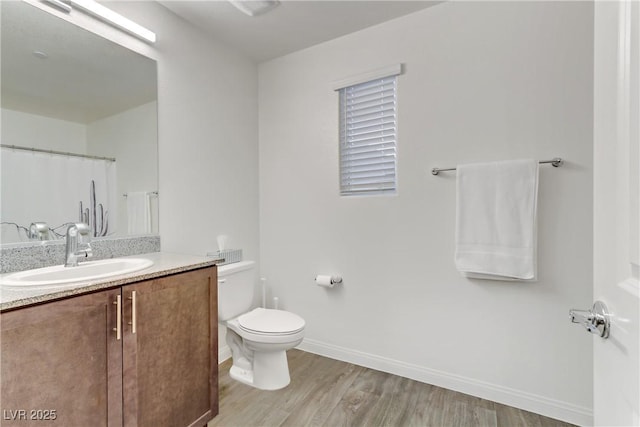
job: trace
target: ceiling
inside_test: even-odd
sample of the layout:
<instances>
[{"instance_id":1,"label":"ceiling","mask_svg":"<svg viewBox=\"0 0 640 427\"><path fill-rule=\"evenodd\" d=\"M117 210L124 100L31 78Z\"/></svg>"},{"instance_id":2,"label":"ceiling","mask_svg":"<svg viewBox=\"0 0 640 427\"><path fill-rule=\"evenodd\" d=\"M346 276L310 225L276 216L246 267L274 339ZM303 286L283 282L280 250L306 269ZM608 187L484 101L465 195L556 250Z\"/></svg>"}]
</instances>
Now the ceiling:
<instances>
[{"instance_id":1,"label":"ceiling","mask_svg":"<svg viewBox=\"0 0 640 427\"><path fill-rule=\"evenodd\" d=\"M253 17L244 14L227 1L221 0L196 1L184 0L159 0L159 3L212 36L246 54L256 62L262 62L324 42L440 3L440 1L412 0L394 0L390 1L372 0L341 1L331 0L282 0L279 6L265 14Z\"/></svg>"}]
</instances>

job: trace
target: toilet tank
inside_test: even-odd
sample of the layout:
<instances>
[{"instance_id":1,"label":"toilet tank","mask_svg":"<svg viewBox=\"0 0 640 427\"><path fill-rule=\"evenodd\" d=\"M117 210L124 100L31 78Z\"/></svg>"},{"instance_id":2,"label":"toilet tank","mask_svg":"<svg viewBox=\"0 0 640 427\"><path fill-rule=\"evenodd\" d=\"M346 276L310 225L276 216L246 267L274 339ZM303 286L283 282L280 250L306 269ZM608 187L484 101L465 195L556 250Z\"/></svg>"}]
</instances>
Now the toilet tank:
<instances>
[{"instance_id":1,"label":"toilet tank","mask_svg":"<svg viewBox=\"0 0 640 427\"><path fill-rule=\"evenodd\" d=\"M253 302L254 290L257 278L254 261L243 261L224 265L218 267L218 317L220 321L225 321L231 319L249 311Z\"/></svg>"}]
</instances>

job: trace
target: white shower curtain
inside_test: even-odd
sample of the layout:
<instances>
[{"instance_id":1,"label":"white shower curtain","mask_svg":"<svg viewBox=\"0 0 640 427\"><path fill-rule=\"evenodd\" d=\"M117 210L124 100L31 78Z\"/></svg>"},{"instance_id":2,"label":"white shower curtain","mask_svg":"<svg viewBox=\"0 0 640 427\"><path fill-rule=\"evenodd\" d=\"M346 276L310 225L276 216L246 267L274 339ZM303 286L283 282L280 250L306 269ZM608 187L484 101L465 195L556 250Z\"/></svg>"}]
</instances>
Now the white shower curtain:
<instances>
[{"instance_id":1,"label":"white shower curtain","mask_svg":"<svg viewBox=\"0 0 640 427\"><path fill-rule=\"evenodd\" d=\"M68 222L78 222L80 218L79 206L81 201L84 207L90 207L90 182L95 181L96 197L96 205L101 204L108 213L109 234L113 234L117 227L116 162L12 149L3 147L1 152L0 187L1 192L0 211L1 222L15 222L28 228L32 222L45 222L51 227L56 227ZM3 243L9 242L3 239Z\"/></svg>"}]
</instances>

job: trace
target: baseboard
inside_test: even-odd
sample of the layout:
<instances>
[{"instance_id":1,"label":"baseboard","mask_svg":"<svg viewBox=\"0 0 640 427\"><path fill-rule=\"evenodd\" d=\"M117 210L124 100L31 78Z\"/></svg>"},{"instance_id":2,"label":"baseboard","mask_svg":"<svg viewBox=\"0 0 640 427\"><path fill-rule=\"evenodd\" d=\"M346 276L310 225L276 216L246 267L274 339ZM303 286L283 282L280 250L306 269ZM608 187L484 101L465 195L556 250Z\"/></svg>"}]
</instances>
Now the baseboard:
<instances>
[{"instance_id":1,"label":"baseboard","mask_svg":"<svg viewBox=\"0 0 640 427\"><path fill-rule=\"evenodd\" d=\"M304 351L412 379L507 405L581 426L593 426L593 414L591 409L538 395L449 373L378 356L310 339L305 339L297 348Z\"/></svg>"}]
</instances>

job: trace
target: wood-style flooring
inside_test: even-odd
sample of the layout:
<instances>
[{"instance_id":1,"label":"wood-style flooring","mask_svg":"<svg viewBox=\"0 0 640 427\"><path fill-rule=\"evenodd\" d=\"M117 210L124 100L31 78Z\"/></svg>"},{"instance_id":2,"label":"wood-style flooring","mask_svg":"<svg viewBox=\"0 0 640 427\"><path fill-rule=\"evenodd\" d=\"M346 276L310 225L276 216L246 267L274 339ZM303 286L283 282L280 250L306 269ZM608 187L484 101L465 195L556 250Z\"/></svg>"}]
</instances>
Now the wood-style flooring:
<instances>
[{"instance_id":1,"label":"wood-style flooring","mask_svg":"<svg viewBox=\"0 0 640 427\"><path fill-rule=\"evenodd\" d=\"M402 426L441 427L455 426L554 427L566 427L571 425L559 421L507 406L449 390L294 349L287 352L292 381L286 388L275 391L260 391L229 378L230 359L220 365L219 374L220 405L218 416L208 423L208 427L291 426L385 426L398 427Z\"/></svg>"}]
</instances>

